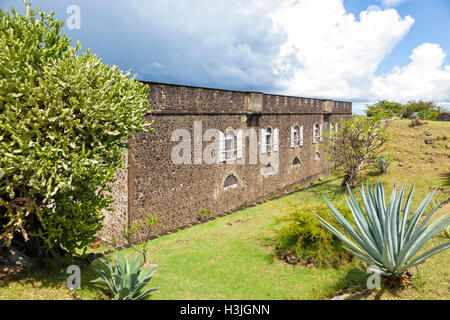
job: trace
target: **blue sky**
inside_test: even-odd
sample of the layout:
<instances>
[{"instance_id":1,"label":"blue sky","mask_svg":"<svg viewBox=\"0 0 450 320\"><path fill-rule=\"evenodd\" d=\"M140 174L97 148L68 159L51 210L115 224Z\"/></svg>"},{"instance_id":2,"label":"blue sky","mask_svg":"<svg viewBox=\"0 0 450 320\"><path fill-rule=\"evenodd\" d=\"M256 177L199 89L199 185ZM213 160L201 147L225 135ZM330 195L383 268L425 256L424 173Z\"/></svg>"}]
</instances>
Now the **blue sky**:
<instances>
[{"instance_id":1,"label":"blue sky","mask_svg":"<svg viewBox=\"0 0 450 320\"><path fill-rule=\"evenodd\" d=\"M439 43L442 49L446 52L450 53L450 1L446 0L411 0L400 2L394 7L401 16L411 15L416 20L410 31L386 58L377 73L387 72L396 66L402 66L408 63L408 58L413 49L425 42ZM371 5L378 5L383 8L381 1L367 0L344 0L344 6L350 12L357 15ZM446 56L445 64L450 64L450 54Z\"/></svg>"},{"instance_id":2,"label":"blue sky","mask_svg":"<svg viewBox=\"0 0 450 320\"><path fill-rule=\"evenodd\" d=\"M405 102L411 100L432 100L443 106L450 106L450 1L446 0L196 0L126 0L32 0L33 6L39 4L44 11L54 10L57 17L67 22L70 14L66 12L70 4L80 7L81 29L64 29L72 40L80 40L84 50L89 48L106 62L138 74L138 79L242 90L251 90L308 97L329 98L354 102L354 111L361 113L365 105L383 99ZM0 8L6 10L12 5L23 9L22 0L0 0Z\"/></svg>"}]
</instances>

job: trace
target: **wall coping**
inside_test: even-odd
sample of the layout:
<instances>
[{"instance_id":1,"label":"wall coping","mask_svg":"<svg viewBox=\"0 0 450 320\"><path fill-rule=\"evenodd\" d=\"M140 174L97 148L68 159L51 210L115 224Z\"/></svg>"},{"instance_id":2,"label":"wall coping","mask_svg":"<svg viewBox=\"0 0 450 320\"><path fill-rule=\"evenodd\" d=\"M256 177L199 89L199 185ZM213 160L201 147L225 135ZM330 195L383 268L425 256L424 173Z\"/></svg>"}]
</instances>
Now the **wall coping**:
<instances>
[{"instance_id":1,"label":"wall coping","mask_svg":"<svg viewBox=\"0 0 450 320\"><path fill-rule=\"evenodd\" d=\"M150 89L148 100L152 107L152 111L147 114L164 115L238 115L292 115L296 114L303 115L329 114L344 115L352 114L352 102L341 101L326 99L307 98L275 94L267 94L262 92L230 90L158 82L144 81L140 81L142 84L147 85Z\"/></svg>"},{"instance_id":2,"label":"wall coping","mask_svg":"<svg viewBox=\"0 0 450 320\"><path fill-rule=\"evenodd\" d=\"M344 100L338 100L322 98L310 97L290 95L277 94L271 93L267 93L259 91L249 91L243 90L229 89L210 87L198 86L181 84L152 81L142 80L136 80L144 84L155 85L162 85L176 87L184 87L188 88L201 89L219 91L227 92L246 93L246 94L251 93L261 94L267 96L281 97L292 98L298 98L315 100L322 101L331 101L345 103L352 103L352 101Z\"/></svg>"}]
</instances>

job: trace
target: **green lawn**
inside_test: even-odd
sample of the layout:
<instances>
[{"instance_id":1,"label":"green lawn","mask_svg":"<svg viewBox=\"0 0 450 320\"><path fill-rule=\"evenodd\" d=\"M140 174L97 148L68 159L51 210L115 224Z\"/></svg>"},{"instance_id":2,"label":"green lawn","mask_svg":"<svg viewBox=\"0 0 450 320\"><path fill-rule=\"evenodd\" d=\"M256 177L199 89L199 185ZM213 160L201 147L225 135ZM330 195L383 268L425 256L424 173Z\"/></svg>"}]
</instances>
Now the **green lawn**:
<instances>
[{"instance_id":1,"label":"green lawn","mask_svg":"<svg viewBox=\"0 0 450 320\"><path fill-rule=\"evenodd\" d=\"M330 269L314 270L292 266L275 259L272 244L273 217L280 214L287 205L287 198L295 201L311 197L312 192L304 192L258 206L173 234L154 240L152 244L151 262L159 265L160 269L156 275L152 285L164 288L154 294L154 299L310 299L334 293L339 284L355 266L349 265L340 269ZM326 191L328 187L324 185L317 188Z\"/></svg>"},{"instance_id":2,"label":"green lawn","mask_svg":"<svg viewBox=\"0 0 450 320\"><path fill-rule=\"evenodd\" d=\"M275 258L273 244L274 229L273 218L281 215L293 202L308 201L319 202L323 194L329 198L342 197L343 193L339 186L340 181L334 181L272 201L199 225L151 241L150 263L155 263L160 267L151 282L151 286L162 287L150 299L328 299L347 286L362 289L365 282L364 266L356 261L339 268L311 269L290 265ZM450 123L431 122L425 127L409 128L406 121L395 121L388 129L394 134L386 153L396 159L385 175L377 176L371 169L363 172L363 180L375 181L377 177L389 192L395 180L402 184L407 178L409 187L416 182L416 190L412 209L435 187L440 187L434 199L443 201L449 197L448 173L450 169L449 151L445 146L450 144L449 140L436 142L432 145L425 145L421 133L425 131L432 132L434 137L450 133ZM416 276L413 289L396 292L381 290L373 292L365 292L353 298L377 299L449 299L450 250L448 250L428 260L417 269L410 270L414 274L421 269L422 278ZM47 270L38 270L18 278L7 278L0 282L0 299L74 299L73 295L65 286L66 277L63 267L54 267ZM82 289L76 292L83 299L106 298L106 294L88 282L96 276L90 267L82 269ZM442 232L428 244L427 248L446 241ZM450 204L446 204L438 213L449 213ZM125 253L133 253L132 249L126 249Z\"/></svg>"}]
</instances>

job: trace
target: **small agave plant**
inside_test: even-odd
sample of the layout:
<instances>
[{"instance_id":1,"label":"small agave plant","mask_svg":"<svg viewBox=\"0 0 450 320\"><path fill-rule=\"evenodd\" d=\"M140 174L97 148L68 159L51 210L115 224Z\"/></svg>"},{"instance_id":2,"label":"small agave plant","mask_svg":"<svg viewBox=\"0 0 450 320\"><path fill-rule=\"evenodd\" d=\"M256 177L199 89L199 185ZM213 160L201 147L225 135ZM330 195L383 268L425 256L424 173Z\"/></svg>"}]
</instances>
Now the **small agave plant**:
<instances>
[{"instance_id":1,"label":"small agave plant","mask_svg":"<svg viewBox=\"0 0 450 320\"><path fill-rule=\"evenodd\" d=\"M146 299L154 291L160 288L150 288L142 291L149 282L156 271L158 267L154 267L145 272L142 268L143 264L141 255L136 253L132 259L122 256L118 250L114 259L114 267L108 260L102 259L98 260L107 268L107 272L101 268L95 269L101 276L91 282L105 285L109 288L113 295L113 299L118 300L139 300Z\"/></svg>"},{"instance_id":2,"label":"small agave plant","mask_svg":"<svg viewBox=\"0 0 450 320\"><path fill-rule=\"evenodd\" d=\"M373 166L377 169L382 173L386 173L391 162L389 159L383 156L380 156L374 161Z\"/></svg>"},{"instance_id":3,"label":"small agave plant","mask_svg":"<svg viewBox=\"0 0 450 320\"><path fill-rule=\"evenodd\" d=\"M345 197L354 219L355 229L343 216L325 197L325 200L330 209L330 213L344 229L352 239L351 241L324 219L315 214L322 224L325 227L346 244L345 249L369 265L375 265L379 267L382 275L387 276L396 276L401 274L409 268L421 264L428 258L450 247L450 241L437 246L413 259L417 252L422 248L425 243L450 223L450 218L446 218L447 214L440 217L427 226L428 221L440 206L435 206L419 226L419 221L436 190L428 195L414 213L410 216L410 209L414 186L407 197L405 205L402 211L402 204L405 192L405 184L398 194L395 185L389 202L386 207L383 185L377 182L374 188L368 184L365 190L363 185L360 190L363 206L362 208L348 187L350 198Z\"/></svg>"},{"instance_id":4,"label":"small agave plant","mask_svg":"<svg viewBox=\"0 0 450 320\"><path fill-rule=\"evenodd\" d=\"M446 237L450 238L450 225L445 228L445 233Z\"/></svg>"}]
</instances>

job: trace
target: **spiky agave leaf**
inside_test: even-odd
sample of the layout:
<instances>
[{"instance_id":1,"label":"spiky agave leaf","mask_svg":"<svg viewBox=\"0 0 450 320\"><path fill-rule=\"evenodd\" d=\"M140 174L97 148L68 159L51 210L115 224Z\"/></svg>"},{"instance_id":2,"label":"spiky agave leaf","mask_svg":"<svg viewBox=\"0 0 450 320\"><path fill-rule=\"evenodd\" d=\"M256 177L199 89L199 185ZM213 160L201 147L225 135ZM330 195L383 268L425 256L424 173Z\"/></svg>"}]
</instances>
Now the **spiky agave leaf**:
<instances>
[{"instance_id":1,"label":"spiky agave leaf","mask_svg":"<svg viewBox=\"0 0 450 320\"><path fill-rule=\"evenodd\" d=\"M105 266L107 271L100 268L95 269L101 276L91 282L105 285L109 288L115 300L138 300L147 298L153 291L160 289L161 288L150 288L142 291L149 282L156 271L158 267L154 267L147 271L142 269L143 263L142 258L139 254L135 254L132 259L125 257L118 251L113 259L114 265L113 267L110 261L103 259L99 259L99 262Z\"/></svg>"},{"instance_id":2,"label":"spiky agave leaf","mask_svg":"<svg viewBox=\"0 0 450 320\"><path fill-rule=\"evenodd\" d=\"M428 225L429 220L440 207L436 205L419 226L419 221L436 190L427 196L411 217L410 210L414 186L411 188L402 211L406 182L398 194L396 183L393 189L387 207L382 184L377 181L374 188L367 183L367 187L361 186L360 191L363 207L359 203L348 186L349 197L345 197L354 219L354 226L324 197L325 201L330 209L331 216L340 224L352 240L348 238L325 220L314 213L322 225L345 243L344 248L355 256L368 264L378 265L385 276L400 274L408 268L420 264L433 255L450 248L450 242L444 243L424 253L413 260L414 257L424 244L450 223L450 218L446 218L447 214L440 217Z\"/></svg>"}]
</instances>

